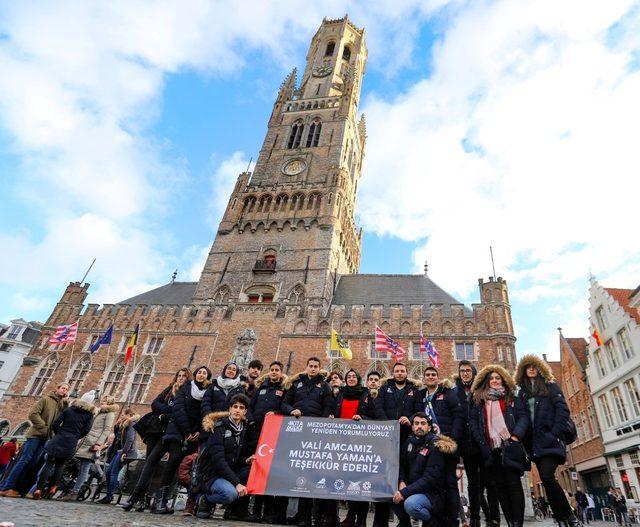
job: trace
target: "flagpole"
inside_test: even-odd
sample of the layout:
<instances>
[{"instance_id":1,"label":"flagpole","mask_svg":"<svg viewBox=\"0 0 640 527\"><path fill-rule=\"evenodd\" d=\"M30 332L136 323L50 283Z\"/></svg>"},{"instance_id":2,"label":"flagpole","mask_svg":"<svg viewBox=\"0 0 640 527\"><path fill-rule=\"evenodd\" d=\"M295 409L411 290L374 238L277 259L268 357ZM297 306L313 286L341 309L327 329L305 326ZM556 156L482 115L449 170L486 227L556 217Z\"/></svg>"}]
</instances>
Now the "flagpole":
<instances>
[{"instance_id":1,"label":"flagpole","mask_svg":"<svg viewBox=\"0 0 640 527\"><path fill-rule=\"evenodd\" d=\"M279 354L280 350L281 342L282 337L280 336L279 335L277 349L276 351L275 360L278 361Z\"/></svg>"},{"instance_id":2,"label":"flagpole","mask_svg":"<svg viewBox=\"0 0 640 527\"><path fill-rule=\"evenodd\" d=\"M217 343L217 340L219 335L219 331L216 330L215 334L215 338L214 342L212 346L207 365L207 366L210 370L210 366L215 348Z\"/></svg>"}]
</instances>

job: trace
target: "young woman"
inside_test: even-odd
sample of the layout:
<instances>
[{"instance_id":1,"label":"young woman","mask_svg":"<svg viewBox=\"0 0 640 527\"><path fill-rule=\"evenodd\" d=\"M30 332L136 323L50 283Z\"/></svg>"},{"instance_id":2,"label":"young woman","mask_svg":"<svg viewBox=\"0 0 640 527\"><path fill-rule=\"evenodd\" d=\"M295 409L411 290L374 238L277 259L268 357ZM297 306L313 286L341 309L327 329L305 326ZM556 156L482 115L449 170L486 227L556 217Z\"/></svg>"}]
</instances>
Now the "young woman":
<instances>
[{"instance_id":1,"label":"young woman","mask_svg":"<svg viewBox=\"0 0 640 527\"><path fill-rule=\"evenodd\" d=\"M528 411L532 425L527 434L523 439L523 443L531 458L535 462L542 481L549 504L557 521L572 527L581 525L555 476L556 468L566 461L566 445L563 440L565 432L569 429L570 412L560 386L556 382L553 374L548 364L535 355L525 355L519 362L516 373L515 380L520 389L519 396L524 406Z\"/></svg>"},{"instance_id":2,"label":"young woman","mask_svg":"<svg viewBox=\"0 0 640 527\"><path fill-rule=\"evenodd\" d=\"M79 491L88 478L90 466L97 457L102 449L106 448L107 442L116 418L119 408L113 396L107 396L102 399L98 413L95 417L90 432L78 443L75 457L80 461L79 473L74 486L70 493L63 498L64 501L72 501L77 499Z\"/></svg>"},{"instance_id":3,"label":"young woman","mask_svg":"<svg viewBox=\"0 0 640 527\"><path fill-rule=\"evenodd\" d=\"M495 483L499 502L509 527L522 527L524 519L524 494L520 481L525 469L524 451L519 445L529 427L529 419L521 400L515 396L515 383L511 375L499 365L488 365L480 371L472 385L473 396L470 411L470 427L473 438L478 444L488 469L489 476ZM490 511L492 518L499 517L496 511Z\"/></svg>"},{"instance_id":4,"label":"young woman","mask_svg":"<svg viewBox=\"0 0 640 527\"><path fill-rule=\"evenodd\" d=\"M59 482L62 476L65 464L74 456L78 441L90 432L94 416L98 410L93 404L94 392L89 392L76 400L56 418L52 425L55 436L44 445L45 457L45 464L39 472L36 484L36 489L33 494L33 499L40 499L46 490L47 497L52 497L55 493Z\"/></svg>"},{"instance_id":5,"label":"young woman","mask_svg":"<svg viewBox=\"0 0 640 527\"><path fill-rule=\"evenodd\" d=\"M244 394L246 386L241 380L239 367L233 362L228 362L223 368L219 376L211 383L204 396L202 403L202 415L203 417L213 412L224 411L228 410L228 402L235 394Z\"/></svg>"}]
</instances>

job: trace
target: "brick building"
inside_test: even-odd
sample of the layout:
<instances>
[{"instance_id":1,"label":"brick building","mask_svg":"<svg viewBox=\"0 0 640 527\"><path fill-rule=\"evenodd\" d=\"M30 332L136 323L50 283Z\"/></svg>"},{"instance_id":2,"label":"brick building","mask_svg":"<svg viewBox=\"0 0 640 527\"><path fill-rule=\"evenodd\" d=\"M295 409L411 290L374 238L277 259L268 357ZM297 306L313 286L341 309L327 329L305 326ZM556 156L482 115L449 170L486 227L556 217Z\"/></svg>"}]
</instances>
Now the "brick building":
<instances>
[{"instance_id":1,"label":"brick building","mask_svg":"<svg viewBox=\"0 0 640 527\"><path fill-rule=\"evenodd\" d=\"M295 70L283 81L267 125L267 132L253 173L240 173L198 282L173 282L115 304L84 304L90 284L69 283L45 324L42 337L27 358L0 406L0 416L21 427L35 398L67 378L77 393L94 388L139 406L141 413L179 367L210 364L216 373L237 349L268 362L279 357L293 373L302 369L309 355L321 356L333 368L390 371L391 359L371 349L376 324L406 347L411 375L420 375L421 365L418 343L421 333L433 341L442 355L444 375L455 373L458 359L470 359L480 366L497 361L512 371L515 365L515 340L506 281L501 278L479 279L479 303L466 307L442 289L426 274L412 275L359 275L362 233L355 225L356 198L366 140L365 120L357 114L367 54L364 31L345 19L324 20L311 40L305 70L299 82ZM49 346L48 339L56 325L79 321L79 337L74 346ZM354 359L348 364L328 351L329 333L333 326L350 343ZM89 344L114 323L114 342L91 356L88 352ZM134 362L124 365L125 343L139 322L141 331Z\"/></svg>"}]
</instances>

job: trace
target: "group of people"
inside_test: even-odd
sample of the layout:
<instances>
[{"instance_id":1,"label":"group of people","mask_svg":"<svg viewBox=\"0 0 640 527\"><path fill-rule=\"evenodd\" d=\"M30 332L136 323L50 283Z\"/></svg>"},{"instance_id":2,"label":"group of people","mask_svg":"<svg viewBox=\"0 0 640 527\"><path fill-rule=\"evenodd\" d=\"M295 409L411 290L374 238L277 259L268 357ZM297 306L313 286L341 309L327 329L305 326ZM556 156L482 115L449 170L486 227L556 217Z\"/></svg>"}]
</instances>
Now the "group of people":
<instances>
[{"instance_id":1,"label":"group of people","mask_svg":"<svg viewBox=\"0 0 640 527\"><path fill-rule=\"evenodd\" d=\"M0 486L0 495L17 497L24 493L15 488L25 468L45 455L30 494L35 499L55 495L65 465L74 455L81 463L74 489L61 499L75 500L86 479L91 461L105 451L108 463L106 495L98 502L108 505L113 500L121 468L138 458L137 436L141 437L146 449L144 465L123 509L143 511L149 506L148 494L152 478L160 479L151 510L158 514L172 513L171 499L177 480L189 487L184 514L209 518L218 504L225 507L224 518L273 523L295 523L303 527L364 527L369 503L349 501L347 516L340 522L337 501L299 497L296 514L287 519L287 498L255 495L251 514L246 484L262 427L269 413L297 417L330 417L338 419L396 420L400 428L399 476L398 489L389 502L375 502L374 527L388 527L391 509L398 518L398 527L410 527L412 517L428 525L459 526L460 500L457 473L458 462L463 462L468 482L470 527L479 527L481 509L488 526L500 526L500 508L509 527L523 526L525 502L521 478L532 460L537 465L553 516L561 525L575 526L580 524L554 474L557 467L565 461L566 441L571 442L571 420L565 398L548 365L533 354L521 359L514 376L498 364L485 366L479 373L470 361L459 361L458 373L452 380L441 378L436 367L425 367L422 382L408 378L407 365L397 362L389 379L372 370L364 380L353 368L345 374L322 371L319 357L308 358L305 371L287 378L280 362L274 360L263 374L263 363L254 359L243 373L233 361L226 364L216 378L206 365L191 371L182 367L171 382L152 402L151 412L141 417L129 408L120 409L111 396L96 402L92 391L68 405L67 383L40 400L29 416L32 423L21 456Z\"/></svg>"}]
</instances>

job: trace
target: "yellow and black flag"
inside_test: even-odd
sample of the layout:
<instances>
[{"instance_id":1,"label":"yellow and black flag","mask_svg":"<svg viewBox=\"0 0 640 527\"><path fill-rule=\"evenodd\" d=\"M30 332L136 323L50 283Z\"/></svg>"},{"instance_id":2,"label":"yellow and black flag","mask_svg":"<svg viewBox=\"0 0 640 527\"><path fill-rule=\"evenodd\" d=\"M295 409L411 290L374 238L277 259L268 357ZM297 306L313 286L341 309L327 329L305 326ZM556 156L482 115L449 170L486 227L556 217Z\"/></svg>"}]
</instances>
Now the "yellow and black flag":
<instances>
[{"instance_id":1,"label":"yellow and black flag","mask_svg":"<svg viewBox=\"0 0 640 527\"><path fill-rule=\"evenodd\" d=\"M343 358L347 360L352 360L352 353L350 349L346 340L339 336L337 332L332 328L331 332L330 351L339 351Z\"/></svg>"}]
</instances>

